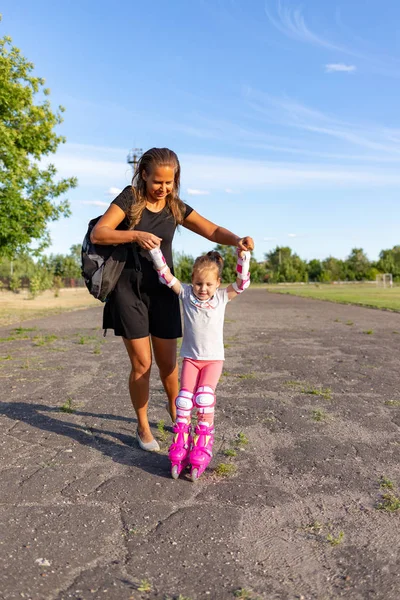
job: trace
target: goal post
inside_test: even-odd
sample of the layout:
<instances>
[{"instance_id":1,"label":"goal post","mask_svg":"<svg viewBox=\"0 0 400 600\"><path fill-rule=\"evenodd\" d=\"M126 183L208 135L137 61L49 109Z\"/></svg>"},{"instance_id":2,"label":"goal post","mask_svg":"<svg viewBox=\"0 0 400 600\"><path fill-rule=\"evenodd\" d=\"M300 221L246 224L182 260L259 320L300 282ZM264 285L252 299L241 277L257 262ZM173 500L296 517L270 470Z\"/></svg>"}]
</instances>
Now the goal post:
<instances>
[{"instance_id":1,"label":"goal post","mask_svg":"<svg viewBox=\"0 0 400 600\"><path fill-rule=\"evenodd\" d=\"M392 288L393 286L393 277L391 273L386 273L382 274L377 274L376 277L376 286L379 287L388 288Z\"/></svg>"}]
</instances>

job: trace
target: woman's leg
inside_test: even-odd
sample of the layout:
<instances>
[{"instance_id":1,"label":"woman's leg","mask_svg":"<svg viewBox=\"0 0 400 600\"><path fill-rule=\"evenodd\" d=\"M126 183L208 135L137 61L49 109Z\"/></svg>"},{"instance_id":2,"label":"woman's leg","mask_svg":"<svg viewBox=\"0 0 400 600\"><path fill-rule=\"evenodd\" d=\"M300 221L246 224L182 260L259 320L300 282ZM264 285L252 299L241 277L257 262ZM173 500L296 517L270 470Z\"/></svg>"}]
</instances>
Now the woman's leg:
<instances>
[{"instance_id":1,"label":"woman's leg","mask_svg":"<svg viewBox=\"0 0 400 600\"><path fill-rule=\"evenodd\" d=\"M169 411L172 421L175 422L176 416L175 398L177 397L179 389L178 378L177 349L177 339L163 339L152 335L151 337L153 348L155 361L159 369L160 378L168 398Z\"/></svg>"},{"instance_id":2,"label":"woman's leg","mask_svg":"<svg viewBox=\"0 0 400 600\"><path fill-rule=\"evenodd\" d=\"M149 385L151 364L152 360L149 336L142 338L129 340L123 337L123 340L130 359L132 368L129 379L129 388L131 401L136 413L138 422L138 432L142 441L146 443L150 442L154 439L151 433L147 415L147 411L149 395Z\"/></svg>"}]
</instances>

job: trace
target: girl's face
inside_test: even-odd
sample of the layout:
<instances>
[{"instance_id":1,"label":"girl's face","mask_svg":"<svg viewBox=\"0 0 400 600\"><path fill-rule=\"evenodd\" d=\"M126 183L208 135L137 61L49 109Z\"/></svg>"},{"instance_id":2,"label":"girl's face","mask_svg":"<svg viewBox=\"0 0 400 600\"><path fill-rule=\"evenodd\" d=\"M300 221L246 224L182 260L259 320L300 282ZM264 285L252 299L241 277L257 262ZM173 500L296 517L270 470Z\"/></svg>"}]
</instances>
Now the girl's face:
<instances>
[{"instance_id":1,"label":"girl's face","mask_svg":"<svg viewBox=\"0 0 400 600\"><path fill-rule=\"evenodd\" d=\"M197 270L193 272L192 277L192 285L193 291L197 298L202 301L210 299L215 293L220 284L220 279L216 270L217 269L203 269L200 271Z\"/></svg>"},{"instance_id":2,"label":"girl's face","mask_svg":"<svg viewBox=\"0 0 400 600\"><path fill-rule=\"evenodd\" d=\"M142 177L146 184L147 199L151 202L158 202L166 199L167 195L172 192L174 185L174 177L175 171L172 166L157 166L148 174L143 169Z\"/></svg>"}]
</instances>

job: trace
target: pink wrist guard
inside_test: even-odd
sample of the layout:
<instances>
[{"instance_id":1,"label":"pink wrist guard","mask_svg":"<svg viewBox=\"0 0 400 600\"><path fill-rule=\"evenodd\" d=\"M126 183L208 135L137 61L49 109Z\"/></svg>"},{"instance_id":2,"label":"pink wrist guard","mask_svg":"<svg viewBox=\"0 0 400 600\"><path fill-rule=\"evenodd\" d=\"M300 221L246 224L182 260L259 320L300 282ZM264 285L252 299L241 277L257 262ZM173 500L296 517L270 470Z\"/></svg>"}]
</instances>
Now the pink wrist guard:
<instances>
[{"instance_id":1,"label":"pink wrist guard","mask_svg":"<svg viewBox=\"0 0 400 600\"><path fill-rule=\"evenodd\" d=\"M173 276L167 264L165 264L162 268L162 269L157 270L159 281L163 284L170 288L174 286L177 281L176 277ZM172 278L170 281L166 276L171 274Z\"/></svg>"}]
</instances>

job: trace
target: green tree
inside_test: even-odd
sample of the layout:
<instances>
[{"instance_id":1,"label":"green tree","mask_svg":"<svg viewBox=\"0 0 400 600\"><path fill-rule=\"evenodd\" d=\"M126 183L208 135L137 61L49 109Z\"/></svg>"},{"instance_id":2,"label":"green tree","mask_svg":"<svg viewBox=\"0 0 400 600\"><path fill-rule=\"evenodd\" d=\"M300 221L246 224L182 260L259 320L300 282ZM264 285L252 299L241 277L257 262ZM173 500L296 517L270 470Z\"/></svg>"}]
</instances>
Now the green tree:
<instances>
[{"instance_id":1,"label":"green tree","mask_svg":"<svg viewBox=\"0 0 400 600\"><path fill-rule=\"evenodd\" d=\"M65 142L64 138L55 133L54 128L62 122L61 114L64 109L60 106L57 113L52 112L48 98L49 90L44 87L44 79L32 75L34 65L26 60L19 50L11 44L11 38L6 36L0 39L0 247L0 256L12 257L23 251L32 251L30 244L34 242L38 253L50 243L49 233L47 227L48 222L70 214L68 202L64 200L57 204L56 199L78 183L75 178L61 179L56 181L56 169L51 163L44 169L40 163L43 157L56 151L59 144Z\"/></svg>"},{"instance_id":2,"label":"green tree","mask_svg":"<svg viewBox=\"0 0 400 600\"><path fill-rule=\"evenodd\" d=\"M320 277L320 281L328 282L329 281L337 281L346 279L344 264L342 260L330 256L322 261L322 267L323 269Z\"/></svg>"},{"instance_id":3,"label":"green tree","mask_svg":"<svg viewBox=\"0 0 400 600\"><path fill-rule=\"evenodd\" d=\"M271 271L269 281L274 282L297 282L306 281L308 276L307 271L307 264L296 254L292 252L291 248L287 247L281 247L277 246L275 249L265 255L267 263L267 268Z\"/></svg>"},{"instance_id":4,"label":"green tree","mask_svg":"<svg viewBox=\"0 0 400 600\"><path fill-rule=\"evenodd\" d=\"M360 280L368 278L368 273L371 267L371 264L368 258L363 249L359 248L353 248L350 254L345 262L346 269L348 274L347 279L352 280L350 279Z\"/></svg>"},{"instance_id":5,"label":"green tree","mask_svg":"<svg viewBox=\"0 0 400 600\"><path fill-rule=\"evenodd\" d=\"M383 273L391 273L396 281L400 281L400 245L396 245L391 249L382 250L380 253L378 262L377 262L376 266L379 271Z\"/></svg>"},{"instance_id":6,"label":"green tree","mask_svg":"<svg viewBox=\"0 0 400 600\"><path fill-rule=\"evenodd\" d=\"M307 266L308 276L309 281L321 281L322 271L323 273L323 268L320 260L316 259L311 259L313 260L310 260Z\"/></svg>"},{"instance_id":7,"label":"green tree","mask_svg":"<svg viewBox=\"0 0 400 600\"><path fill-rule=\"evenodd\" d=\"M194 259L192 256L181 253L174 253L173 259L174 261L174 272L177 278L181 281L185 283L191 283L191 278Z\"/></svg>"}]
</instances>

